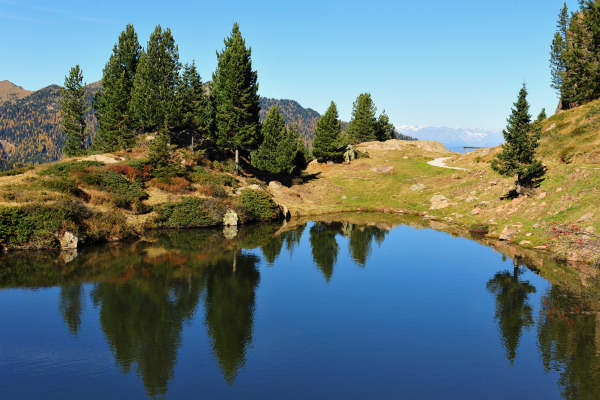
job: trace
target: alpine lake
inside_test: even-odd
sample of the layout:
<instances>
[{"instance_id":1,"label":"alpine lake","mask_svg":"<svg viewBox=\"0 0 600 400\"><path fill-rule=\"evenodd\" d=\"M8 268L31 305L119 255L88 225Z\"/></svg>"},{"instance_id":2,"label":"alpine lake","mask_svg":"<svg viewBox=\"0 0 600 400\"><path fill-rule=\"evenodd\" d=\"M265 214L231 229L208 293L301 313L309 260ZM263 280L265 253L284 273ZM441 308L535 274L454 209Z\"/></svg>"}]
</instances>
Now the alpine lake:
<instances>
[{"instance_id":1,"label":"alpine lake","mask_svg":"<svg viewBox=\"0 0 600 400\"><path fill-rule=\"evenodd\" d=\"M76 252L11 252L0 257L0 399L135 399L139 398L278 399L600 399L600 278L557 263L538 254L514 255L509 249L491 245L483 238L456 233L430 222L403 217L345 214L318 220L293 220L284 225L262 224L231 230L160 231L137 241L83 248Z\"/></svg>"}]
</instances>

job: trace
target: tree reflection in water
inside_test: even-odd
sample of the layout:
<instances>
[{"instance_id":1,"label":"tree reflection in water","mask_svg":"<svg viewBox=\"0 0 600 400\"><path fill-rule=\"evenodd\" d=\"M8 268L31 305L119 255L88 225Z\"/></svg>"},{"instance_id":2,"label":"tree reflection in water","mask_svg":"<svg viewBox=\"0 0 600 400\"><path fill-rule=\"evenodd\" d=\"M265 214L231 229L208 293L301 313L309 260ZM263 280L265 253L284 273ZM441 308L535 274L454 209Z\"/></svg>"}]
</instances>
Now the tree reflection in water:
<instances>
[{"instance_id":1,"label":"tree reflection in water","mask_svg":"<svg viewBox=\"0 0 600 400\"><path fill-rule=\"evenodd\" d=\"M563 397L567 399L600 399L600 319L598 318L597 303L582 300L582 297L558 285L553 285L542 299L542 306L537 326L539 347L546 371L555 370L560 371L560 378L559 383Z\"/></svg>"},{"instance_id":2,"label":"tree reflection in water","mask_svg":"<svg viewBox=\"0 0 600 400\"><path fill-rule=\"evenodd\" d=\"M527 281L523 281L519 280L520 268L516 259L512 274L508 271L496 273L492 279L487 283L487 288L491 293L496 295L496 307L495 318L498 322L503 345L506 351L508 360L513 363L515 359L517 350L523 329L533 326L534 323L532 313L533 309L528 303L528 295L536 291L535 287Z\"/></svg>"},{"instance_id":3,"label":"tree reflection in water","mask_svg":"<svg viewBox=\"0 0 600 400\"><path fill-rule=\"evenodd\" d=\"M69 332L75 336L80 331L87 293L98 310L101 329L118 365L123 372L136 370L150 396L167 395L169 382L173 377L185 322L198 319L198 310L204 308L204 320L215 360L226 382L232 384L245 364L248 347L252 344L256 293L260 280L259 257L245 250L260 249L267 264L274 264L284 248L291 253L300 243L307 225L285 228L263 224L240 229L237 238L225 240L220 231L162 232L150 241L82 250L79 256L67 262L54 253L8 254L2 257L0 272L0 288L60 287L58 308ZM600 284L596 283L583 297L578 287L554 285L546 292L537 324L538 346L546 371L559 371L561 392L566 399L600 399L600 321L598 317ZM537 289L522 277L524 270L517 262L513 269L496 273L486 284L488 291L495 296L495 318L507 359L514 364L523 332L534 325L533 309L528 299ZM373 241L381 245L388 231L374 226L335 222L316 222L310 228L308 237L314 263L329 283L339 254L341 236L347 237L350 256L358 265L365 266L372 252Z\"/></svg>"}]
</instances>

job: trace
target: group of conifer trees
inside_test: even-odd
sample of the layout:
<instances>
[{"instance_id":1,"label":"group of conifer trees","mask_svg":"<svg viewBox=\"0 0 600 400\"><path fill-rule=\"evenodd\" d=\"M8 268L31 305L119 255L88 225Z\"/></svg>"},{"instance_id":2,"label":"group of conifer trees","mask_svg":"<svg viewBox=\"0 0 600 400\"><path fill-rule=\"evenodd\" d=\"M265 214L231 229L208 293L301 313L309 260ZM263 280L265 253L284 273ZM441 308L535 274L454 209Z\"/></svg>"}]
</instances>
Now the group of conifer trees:
<instances>
[{"instance_id":1,"label":"group of conifer trees","mask_svg":"<svg viewBox=\"0 0 600 400\"><path fill-rule=\"evenodd\" d=\"M570 15L566 3L560 11L557 23L557 29L552 43L550 61L552 80L551 85L556 90L559 97L559 109L567 109L578 106L587 102L600 98L600 0L582 0L578 11Z\"/></svg>"},{"instance_id":2,"label":"group of conifer trees","mask_svg":"<svg viewBox=\"0 0 600 400\"><path fill-rule=\"evenodd\" d=\"M337 105L332 101L328 109L318 122L316 128L312 151L315 158L320 161L337 161L341 160L348 144L352 144L376 140L381 141L396 138L395 129L384 110L377 118L374 103L369 93L361 93L353 104L352 118L345 131L342 131L342 124L338 117Z\"/></svg>"},{"instance_id":3,"label":"group of conifer trees","mask_svg":"<svg viewBox=\"0 0 600 400\"><path fill-rule=\"evenodd\" d=\"M93 108L98 121L98 129L90 150L106 152L128 149L135 145L141 133L155 132L155 137L150 147L150 160L158 164L168 162L168 154L173 147L188 145L193 148L209 140L222 154L234 156L238 166L240 153L251 156L253 166L267 173L290 175L303 168L308 158L308 152L294 127L287 129L276 106L272 108L262 126L259 122L259 104L257 72L252 69L251 50L246 44L236 22L230 34L224 41L224 49L217 53L218 65L210 84L204 84L194 63L183 66L179 60L179 51L170 29L157 26L151 35L145 49L140 46L134 27L130 25L122 32L103 71L102 88L95 96ZM78 155L88 151L85 147L87 133L83 116L90 106L86 100L82 74L79 66L74 66L66 78L62 95L63 103L63 128L66 138L65 155Z\"/></svg>"}]
</instances>

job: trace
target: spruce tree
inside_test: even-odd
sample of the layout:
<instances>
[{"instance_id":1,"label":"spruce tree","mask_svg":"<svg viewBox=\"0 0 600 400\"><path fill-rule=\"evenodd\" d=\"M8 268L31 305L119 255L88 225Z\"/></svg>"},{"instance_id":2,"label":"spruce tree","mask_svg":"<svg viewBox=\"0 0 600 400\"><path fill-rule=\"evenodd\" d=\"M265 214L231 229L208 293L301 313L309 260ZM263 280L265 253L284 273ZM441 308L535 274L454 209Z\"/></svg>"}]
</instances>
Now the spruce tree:
<instances>
[{"instance_id":1,"label":"spruce tree","mask_svg":"<svg viewBox=\"0 0 600 400\"><path fill-rule=\"evenodd\" d=\"M273 106L269 110L262 125L262 131L263 141L256 151L252 155L252 165L257 169L277 175L292 175L296 167L294 163L298 150L297 132L292 130L288 131L285 126L285 122L277 106Z\"/></svg>"},{"instance_id":2,"label":"spruce tree","mask_svg":"<svg viewBox=\"0 0 600 400\"><path fill-rule=\"evenodd\" d=\"M536 120L536 122L541 122L548 118L547 117L545 108L542 108L542 109L538 116Z\"/></svg>"},{"instance_id":3,"label":"spruce tree","mask_svg":"<svg viewBox=\"0 0 600 400\"><path fill-rule=\"evenodd\" d=\"M217 69L213 76L213 84L212 97L214 104L216 130L215 135L216 144L221 148L235 153L236 168L239 168L239 151L249 151L257 148L261 141L259 121L259 104L257 72L252 70L251 48L247 48L237 23L235 23L229 37L224 40L225 47L222 51L217 53L218 61Z\"/></svg>"},{"instance_id":4,"label":"spruce tree","mask_svg":"<svg viewBox=\"0 0 600 400\"><path fill-rule=\"evenodd\" d=\"M82 155L85 150L86 128L85 115L89 108L85 86L83 82L83 75L79 65L72 67L69 73L65 78L64 87L61 91L62 128L65 138L64 153L68 156Z\"/></svg>"},{"instance_id":5,"label":"spruce tree","mask_svg":"<svg viewBox=\"0 0 600 400\"><path fill-rule=\"evenodd\" d=\"M312 150L315 157L321 162L332 161L341 161L344 153L344 150L341 138L341 125L338 116L337 106L332 100L326 112L319 120L316 127Z\"/></svg>"},{"instance_id":6,"label":"spruce tree","mask_svg":"<svg viewBox=\"0 0 600 400\"><path fill-rule=\"evenodd\" d=\"M108 152L132 146L135 140L135 127L133 119L129 112L133 83L141 51L137 35L132 25L128 25L118 38L118 43L114 45L112 54L103 71L102 90L97 93L95 102L96 114L98 121L98 131L94 139L94 147L99 150Z\"/></svg>"},{"instance_id":7,"label":"spruce tree","mask_svg":"<svg viewBox=\"0 0 600 400\"><path fill-rule=\"evenodd\" d=\"M376 131L376 137L378 141L384 141L395 138L395 127L389 122L389 118L384 110L380 115L377 120Z\"/></svg>"},{"instance_id":8,"label":"spruce tree","mask_svg":"<svg viewBox=\"0 0 600 400\"><path fill-rule=\"evenodd\" d=\"M551 85L556 91L560 99L562 92L563 78L566 68L565 56L567 49L567 37L569 18L567 6L565 2L557 20L557 31L555 34L551 47L551 56L550 60L551 70Z\"/></svg>"},{"instance_id":9,"label":"spruce tree","mask_svg":"<svg viewBox=\"0 0 600 400\"><path fill-rule=\"evenodd\" d=\"M177 107L176 102L176 92L179 81L179 72L181 68L177 46L169 28L163 31L159 24L150 36L145 52L141 53L134 80L130 110L135 119L138 130L143 131L157 130L167 120L170 127L175 124Z\"/></svg>"},{"instance_id":10,"label":"spruce tree","mask_svg":"<svg viewBox=\"0 0 600 400\"><path fill-rule=\"evenodd\" d=\"M149 151L148 155L150 163L159 171L167 168L169 164L171 147L170 142L171 135L169 130L167 117L165 117L162 125L155 136L149 147Z\"/></svg>"},{"instance_id":11,"label":"spruce tree","mask_svg":"<svg viewBox=\"0 0 600 400\"><path fill-rule=\"evenodd\" d=\"M493 170L504 176L516 176L516 193L522 194L522 188L529 188L535 185L544 174L546 169L540 161L535 159L535 151L538 145L540 134L539 123L531 123L531 117L529 113L529 105L527 101L527 91L524 84L519 93L518 98L507 121L507 126L503 133L506 142L502 146L502 151L492 162L491 166Z\"/></svg>"},{"instance_id":12,"label":"spruce tree","mask_svg":"<svg viewBox=\"0 0 600 400\"><path fill-rule=\"evenodd\" d=\"M376 140L377 126L377 121L375 116L376 108L369 93L363 93L358 96L353 105L352 117L348 129L350 140L354 143L366 142Z\"/></svg>"},{"instance_id":13,"label":"spruce tree","mask_svg":"<svg viewBox=\"0 0 600 400\"><path fill-rule=\"evenodd\" d=\"M187 135L191 135L192 148L197 136L208 137L212 122L211 106L200 76L196 68L195 63L184 65L183 70L177 91L177 109L178 121L177 126L178 130Z\"/></svg>"}]
</instances>

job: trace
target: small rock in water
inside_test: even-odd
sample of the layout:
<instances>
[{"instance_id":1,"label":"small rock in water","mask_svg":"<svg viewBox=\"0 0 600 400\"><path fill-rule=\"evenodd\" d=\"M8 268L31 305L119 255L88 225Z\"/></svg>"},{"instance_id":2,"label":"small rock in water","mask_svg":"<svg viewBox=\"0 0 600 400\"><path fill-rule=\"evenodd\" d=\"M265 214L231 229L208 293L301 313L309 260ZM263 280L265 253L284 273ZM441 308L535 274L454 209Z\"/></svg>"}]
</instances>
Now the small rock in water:
<instances>
[{"instance_id":1,"label":"small rock in water","mask_svg":"<svg viewBox=\"0 0 600 400\"><path fill-rule=\"evenodd\" d=\"M223 234L225 238L229 240L233 239L237 236L238 232L238 230L237 226L224 226L223 230Z\"/></svg>"}]
</instances>

